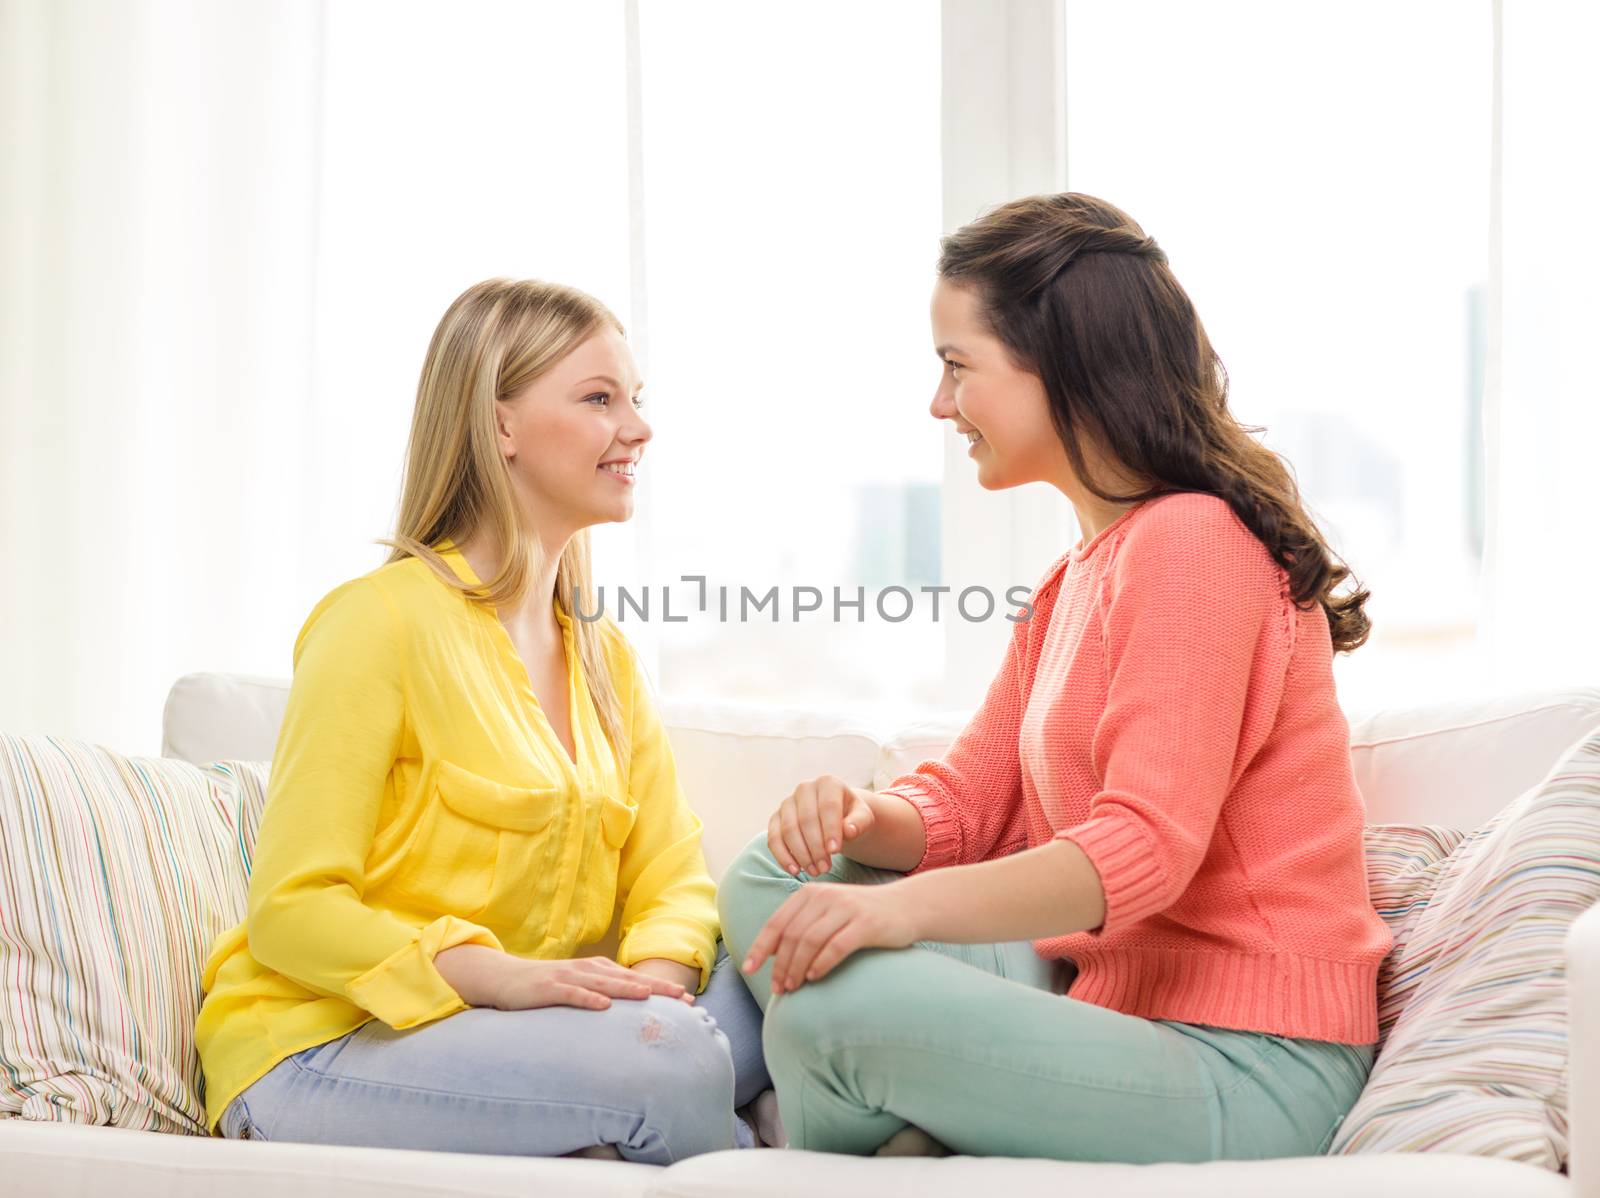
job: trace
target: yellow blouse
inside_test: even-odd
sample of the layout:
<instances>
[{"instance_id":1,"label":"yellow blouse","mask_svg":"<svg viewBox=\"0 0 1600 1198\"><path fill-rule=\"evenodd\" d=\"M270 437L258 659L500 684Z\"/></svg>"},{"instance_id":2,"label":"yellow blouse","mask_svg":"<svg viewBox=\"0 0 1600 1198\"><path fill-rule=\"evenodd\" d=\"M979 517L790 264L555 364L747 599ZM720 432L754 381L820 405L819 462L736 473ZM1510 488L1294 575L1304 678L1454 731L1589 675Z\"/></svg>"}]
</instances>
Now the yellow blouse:
<instances>
[{"instance_id":1,"label":"yellow blouse","mask_svg":"<svg viewBox=\"0 0 1600 1198\"><path fill-rule=\"evenodd\" d=\"M571 618L560 611L576 762L569 758L538 703L522 660L499 617L451 590L419 559L406 558L339 585L315 605L295 640L292 680L255 847L245 920L215 940L204 967L196 1040L204 1071L210 1127L236 1095L291 1053L338 1038L376 1017L397 1030L426 1023L468 1007L432 964L435 953L460 943L482 943L530 959L570 958L605 936L621 903L617 960L624 965L657 956L698 967L704 991L720 931L711 878L701 848L702 823L684 798L667 738L633 649L610 619L602 621L607 661L632 743L623 778L595 711L579 663ZM437 547L460 579L480 584L458 549L448 539Z\"/></svg>"}]
</instances>

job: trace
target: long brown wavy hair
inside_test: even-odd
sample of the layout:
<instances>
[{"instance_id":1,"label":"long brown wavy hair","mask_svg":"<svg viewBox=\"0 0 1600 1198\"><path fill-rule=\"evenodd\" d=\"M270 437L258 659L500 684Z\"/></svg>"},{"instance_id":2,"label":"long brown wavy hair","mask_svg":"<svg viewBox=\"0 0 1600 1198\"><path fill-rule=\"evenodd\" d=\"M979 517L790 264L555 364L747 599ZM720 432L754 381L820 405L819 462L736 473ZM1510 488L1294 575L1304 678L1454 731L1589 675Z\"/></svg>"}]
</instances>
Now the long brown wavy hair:
<instances>
[{"instance_id":1,"label":"long brown wavy hair","mask_svg":"<svg viewBox=\"0 0 1600 1198\"><path fill-rule=\"evenodd\" d=\"M942 239L938 275L973 293L986 325L1007 348L1018 367L1039 376L1048 397L1051 417L1074 471L1087 489L1109 503L1132 503L1183 490L1221 496L1287 573L1295 605L1308 610L1314 601L1325 609L1335 652L1351 652L1367 640L1371 623L1362 608L1371 594L1354 580L1350 594L1332 593L1352 572L1331 550L1302 504L1297 485L1282 457L1251 437L1264 428L1239 424L1227 407L1228 376L1190 300L1171 270L1165 252L1121 208L1081 192L1024 197L997 207ZM1087 472L1080 437L1086 434L1147 486L1129 495L1105 491Z\"/></svg>"}]
</instances>

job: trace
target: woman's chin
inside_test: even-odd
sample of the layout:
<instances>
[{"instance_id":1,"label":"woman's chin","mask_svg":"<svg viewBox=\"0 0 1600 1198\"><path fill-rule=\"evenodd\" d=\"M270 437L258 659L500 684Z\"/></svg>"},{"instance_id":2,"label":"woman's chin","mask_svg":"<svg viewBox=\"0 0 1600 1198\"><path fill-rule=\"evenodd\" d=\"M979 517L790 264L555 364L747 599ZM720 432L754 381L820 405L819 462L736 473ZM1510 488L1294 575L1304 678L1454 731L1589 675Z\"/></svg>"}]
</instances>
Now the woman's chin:
<instances>
[{"instance_id":1,"label":"woman's chin","mask_svg":"<svg viewBox=\"0 0 1600 1198\"><path fill-rule=\"evenodd\" d=\"M995 491L1009 488L1013 483L1006 479L1002 472L998 471L988 462L980 463L977 474L977 480L980 486L987 490Z\"/></svg>"},{"instance_id":2,"label":"woman's chin","mask_svg":"<svg viewBox=\"0 0 1600 1198\"><path fill-rule=\"evenodd\" d=\"M631 496L608 505L604 514L599 519L605 522L625 522L633 517L634 511L634 502Z\"/></svg>"},{"instance_id":3,"label":"woman's chin","mask_svg":"<svg viewBox=\"0 0 1600 1198\"><path fill-rule=\"evenodd\" d=\"M624 500L614 500L608 503L595 504L585 510L578 527L590 527L602 524L624 522L631 519L634 513L634 505L631 497Z\"/></svg>"}]
</instances>

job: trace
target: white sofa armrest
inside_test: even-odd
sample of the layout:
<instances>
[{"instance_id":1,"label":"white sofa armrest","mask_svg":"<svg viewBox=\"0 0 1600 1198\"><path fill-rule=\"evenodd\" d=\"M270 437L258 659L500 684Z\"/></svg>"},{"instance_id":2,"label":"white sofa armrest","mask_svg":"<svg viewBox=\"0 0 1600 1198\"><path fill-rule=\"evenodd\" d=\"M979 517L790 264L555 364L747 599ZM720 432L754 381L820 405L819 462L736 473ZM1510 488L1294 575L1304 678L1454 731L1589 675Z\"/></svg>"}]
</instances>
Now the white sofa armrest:
<instances>
[{"instance_id":1,"label":"white sofa armrest","mask_svg":"<svg viewBox=\"0 0 1600 1198\"><path fill-rule=\"evenodd\" d=\"M1569 1014L1569 1173L1574 1184L1575 1198L1600 1198L1600 903L1595 904L1573 922L1566 939Z\"/></svg>"}]
</instances>

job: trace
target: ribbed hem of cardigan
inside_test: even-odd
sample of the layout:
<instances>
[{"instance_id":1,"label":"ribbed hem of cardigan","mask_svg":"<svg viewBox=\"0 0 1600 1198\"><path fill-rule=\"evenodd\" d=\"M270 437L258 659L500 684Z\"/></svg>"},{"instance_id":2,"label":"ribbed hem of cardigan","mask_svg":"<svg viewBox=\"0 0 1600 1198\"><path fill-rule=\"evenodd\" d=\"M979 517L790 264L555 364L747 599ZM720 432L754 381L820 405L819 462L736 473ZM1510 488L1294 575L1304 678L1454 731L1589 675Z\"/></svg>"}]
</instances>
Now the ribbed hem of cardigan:
<instances>
[{"instance_id":1,"label":"ribbed hem of cardigan","mask_svg":"<svg viewBox=\"0 0 1600 1198\"><path fill-rule=\"evenodd\" d=\"M1166 870L1146 835L1131 819L1102 814L1076 826L1056 832L1052 839L1070 839L1081 848L1097 871L1104 892L1106 911L1099 928L1085 930L1088 935L1098 938L1158 913L1168 905Z\"/></svg>"},{"instance_id":2,"label":"ribbed hem of cardigan","mask_svg":"<svg viewBox=\"0 0 1600 1198\"><path fill-rule=\"evenodd\" d=\"M1338 962L1286 952L1256 954L1149 947L1081 951L1070 953L1079 970L1068 997L1140 1017L1352 1044L1372 1044L1378 1040L1377 975L1381 959L1370 962ZM1053 941L1034 941L1040 956L1063 956Z\"/></svg>"},{"instance_id":3,"label":"ribbed hem of cardigan","mask_svg":"<svg viewBox=\"0 0 1600 1198\"><path fill-rule=\"evenodd\" d=\"M916 806L923 822L925 833L925 852L920 862L905 873L909 875L957 864L960 860L961 830L948 804L920 785L908 782L895 785L877 793L898 795Z\"/></svg>"}]
</instances>

